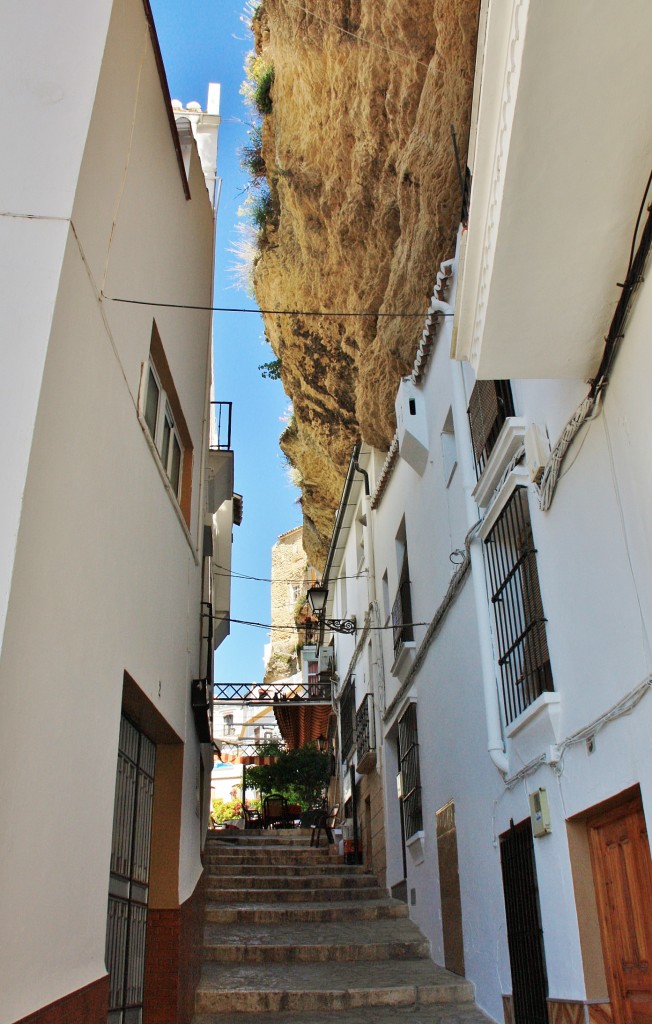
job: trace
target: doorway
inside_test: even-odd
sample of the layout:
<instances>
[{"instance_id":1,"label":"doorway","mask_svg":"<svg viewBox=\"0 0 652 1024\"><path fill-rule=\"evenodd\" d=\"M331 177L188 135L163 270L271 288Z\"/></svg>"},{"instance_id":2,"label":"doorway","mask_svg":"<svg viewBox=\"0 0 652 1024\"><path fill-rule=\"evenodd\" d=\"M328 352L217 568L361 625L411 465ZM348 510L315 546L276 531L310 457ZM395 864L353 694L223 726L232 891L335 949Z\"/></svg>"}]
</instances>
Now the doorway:
<instances>
[{"instance_id":1,"label":"doorway","mask_svg":"<svg viewBox=\"0 0 652 1024\"><path fill-rule=\"evenodd\" d=\"M589 818L587 822L593 874L607 982L615 1024L648 1024L652 1019L652 866L646 825L640 794L627 801Z\"/></svg>"},{"instance_id":2,"label":"doorway","mask_svg":"<svg viewBox=\"0 0 652 1024\"><path fill-rule=\"evenodd\" d=\"M436 825L439 871L439 877L444 953L444 966L454 973L464 977L465 970L462 911L458 865L458 853L454 803L452 801L436 812Z\"/></svg>"},{"instance_id":3,"label":"doorway","mask_svg":"<svg viewBox=\"0 0 652 1024\"><path fill-rule=\"evenodd\" d=\"M150 857L150 847L156 746L123 715L120 730L113 827L106 944L106 962L110 980L108 1024L141 1024L142 1018Z\"/></svg>"},{"instance_id":4,"label":"doorway","mask_svg":"<svg viewBox=\"0 0 652 1024\"><path fill-rule=\"evenodd\" d=\"M506 917L515 1024L548 1024L547 992L548 988L532 832L530 818L516 825L512 822L509 830L500 836L500 849Z\"/></svg>"}]
</instances>

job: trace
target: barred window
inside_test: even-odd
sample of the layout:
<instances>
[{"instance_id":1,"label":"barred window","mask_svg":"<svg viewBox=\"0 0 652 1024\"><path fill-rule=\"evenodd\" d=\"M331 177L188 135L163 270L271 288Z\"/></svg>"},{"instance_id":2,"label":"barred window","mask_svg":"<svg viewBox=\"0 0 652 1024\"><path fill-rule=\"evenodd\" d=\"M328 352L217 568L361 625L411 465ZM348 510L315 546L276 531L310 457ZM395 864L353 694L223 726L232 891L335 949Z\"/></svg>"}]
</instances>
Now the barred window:
<instances>
[{"instance_id":1,"label":"barred window","mask_svg":"<svg viewBox=\"0 0 652 1024\"><path fill-rule=\"evenodd\" d=\"M392 621L394 654L397 655L405 642L414 641L412 618L411 592L407 551L404 551L398 590L392 608Z\"/></svg>"},{"instance_id":2,"label":"barred window","mask_svg":"<svg viewBox=\"0 0 652 1024\"><path fill-rule=\"evenodd\" d=\"M514 415L514 408L510 380L478 380L471 393L468 411L477 480L479 479L494 447L506 418Z\"/></svg>"},{"instance_id":3,"label":"barred window","mask_svg":"<svg viewBox=\"0 0 652 1024\"><path fill-rule=\"evenodd\" d=\"M355 677L352 676L344 687L341 698L340 705L341 731L341 741L342 759L346 760L352 752L354 747L356 735L355 728L355 718L356 714L355 701Z\"/></svg>"},{"instance_id":4,"label":"barred window","mask_svg":"<svg viewBox=\"0 0 652 1024\"><path fill-rule=\"evenodd\" d=\"M401 773L402 793L401 797L405 835L406 840L423 829L418 736L417 731L417 712L415 703L410 703L398 723L399 768Z\"/></svg>"},{"instance_id":5,"label":"barred window","mask_svg":"<svg viewBox=\"0 0 652 1024\"><path fill-rule=\"evenodd\" d=\"M541 597L526 487L518 485L484 542L489 571L495 622L505 718L507 725L544 692L554 690L547 641L544 611Z\"/></svg>"}]
</instances>

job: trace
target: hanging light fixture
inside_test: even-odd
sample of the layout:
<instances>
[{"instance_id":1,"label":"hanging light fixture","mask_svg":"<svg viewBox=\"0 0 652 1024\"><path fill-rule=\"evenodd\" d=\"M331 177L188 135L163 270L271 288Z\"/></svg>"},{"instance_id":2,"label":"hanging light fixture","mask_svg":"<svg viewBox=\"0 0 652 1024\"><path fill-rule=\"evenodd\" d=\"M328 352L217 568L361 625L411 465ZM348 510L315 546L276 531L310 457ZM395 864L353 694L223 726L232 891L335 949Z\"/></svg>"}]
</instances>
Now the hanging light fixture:
<instances>
[{"instance_id":1,"label":"hanging light fixture","mask_svg":"<svg viewBox=\"0 0 652 1024\"><path fill-rule=\"evenodd\" d=\"M318 618L320 626L334 632L352 635L356 633L357 627L355 618L349 619L328 619L324 617L328 595L328 588L322 585L317 585L310 588L307 593L307 600L313 612Z\"/></svg>"}]
</instances>

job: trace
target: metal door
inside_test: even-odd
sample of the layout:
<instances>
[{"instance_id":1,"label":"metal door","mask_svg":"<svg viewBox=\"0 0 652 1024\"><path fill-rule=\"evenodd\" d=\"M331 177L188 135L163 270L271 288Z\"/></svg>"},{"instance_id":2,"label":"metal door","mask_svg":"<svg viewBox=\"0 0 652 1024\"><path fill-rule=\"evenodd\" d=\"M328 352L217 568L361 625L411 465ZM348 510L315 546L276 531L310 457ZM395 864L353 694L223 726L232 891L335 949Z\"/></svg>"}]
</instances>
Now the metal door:
<instances>
[{"instance_id":1,"label":"metal door","mask_svg":"<svg viewBox=\"0 0 652 1024\"><path fill-rule=\"evenodd\" d=\"M141 1024L142 1018L151 826L156 748L154 744L123 715L121 723L115 796L106 945L106 964L110 977L109 1024Z\"/></svg>"},{"instance_id":2,"label":"metal door","mask_svg":"<svg viewBox=\"0 0 652 1024\"><path fill-rule=\"evenodd\" d=\"M500 847L510 963L511 967L515 1024L548 1024L547 997L547 975L545 961L531 823L529 818L517 825L512 822L509 830L500 836Z\"/></svg>"}]
</instances>

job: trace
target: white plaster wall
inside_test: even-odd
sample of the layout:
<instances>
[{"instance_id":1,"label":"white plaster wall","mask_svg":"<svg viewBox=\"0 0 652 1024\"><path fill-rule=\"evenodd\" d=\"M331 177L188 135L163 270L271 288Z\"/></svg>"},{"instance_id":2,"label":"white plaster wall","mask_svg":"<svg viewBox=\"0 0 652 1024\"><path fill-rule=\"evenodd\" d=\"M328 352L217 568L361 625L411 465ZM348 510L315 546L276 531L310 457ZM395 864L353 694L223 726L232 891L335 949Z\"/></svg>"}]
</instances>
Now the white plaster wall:
<instances>
[{"instance_id":1,"label":"white plaster wall","mask_svg":"<svg viewBox=\"0 0 652 1024\"><path fill-rule=\"evenodd\" d=\"M38 341L10 356L10 371L26 384L21 460L29 453L29 472L11 511L15 521L22 497L22 511L0 668L0 798L11 826L0 836L2 945L0 1022L6 1024L103 975L109 862L123 671L127 670L185 742L179 902L189 898L200 872L200 822L197 813L198 748L189 703L189 685L198 668L200 580L197 546L201 520L199 502L210 342L208 314L174 310L156 317L195 451L190 539L182 526L139 424L136 411L141 365L148 353L153 311L145 307L109 308L98 301L113 213L118 212L106 278L114 293L209 305L212 271L212 214L197 159L191 168L191 202L184 196L162 98L157 91L150 43L146 46L131 156L125 159L133 108L123 96L134 80L134 60L147 39L142 5L135 2L116 8L72 218L76 232L58 227L20 233L24 259L43 255L38 281L48 284L43 305L12 313ZM84 50L85 19L73 29L58 7L59 28ZM47 322L57 285L58 261L62 266L51 331ZM49 249L40 245L46 229L55 236ZM50 160L56 180L60 139ZM10 480L15 491L20 487L20 466ZM26 425L31 407L33 439ZM65 256L58 256L65 230ZM92 54L94 31L87 39Z\"/></svg>"},{"instance_id":2,"label":"white plaster wall","mask_svg":"<svg viewBox=\"0 0 652 1024\"><path fill-rule=\"evenodd\" d=\"M50 325L67 232L92 107L111 8L110 0L101 0L91 6L78 0L65 0L49 13L34 5L4 2L0 6L3 28L0 40L0 89L3 101L6 158L0 171L0 278L3 283L3 301L0 305L0 335L3 339L3 372L0 376L0 430L10 441L3 460L3 501L0 510L0 645L2 639L31 440Z\"/></svg>"},{"instance_id":3,"label":"white plaster wall","mask_svg":"<svg viewBox=\"0 0 652 1024\"><path fill-rule=\"evenodd\" d=\"M513 789L507 791L488 756L474 607L469 582L449 613L409 694L418 702L426 854L420 864L408 853L408 890L415 888L416 906L411 912L432 942L435 959L443 960L434 813L450 799L455 799L467 975L476 985L478 1002L493 1016L502 1019L501 992L511 991L498 846L498 835L529 816L527 794L542 785L547 790L552 817L552 833L535 843L550 997L582 1000L585 992L565 820L639 781L645 805L649 807L652 781L646 741L652 722L652 700L646 696L634 714L609 725L600 735L590 763L583 743L566 751L560 777L546 764ZM649 332L648 291L643 289L637 301L602 414L572 451L551 512L541 515L533 489L530 498L555 684L561 699L559 740L597 716L645 678L649 670L649 522L644 515L649 496L646 438L650 436L649 405L644 398L649 366L646 343ZM391 601L398 585L394 535L405 515L415 621L429 621L441 599L451 573L449 551L462 547L467 526L458 477L444 488L438 435L450 403L446 348L438 344L426 383L431 456L422 478L399 460L374 520L378 581L387 566ZM586 391L584 382L519 381L514 384L518 415L546 426L554 440ZM395 783L395 752L390 738L385 754L389 885L401 879L402 867ZM530 729L531 747L527 759L508 741L511 772L546 749ZM392 664L391 631L384 633L386 667ZM388 704L399 683L388 677ZM417 648L426 626L415 629Z\"/></svg>"}]
</instances>

